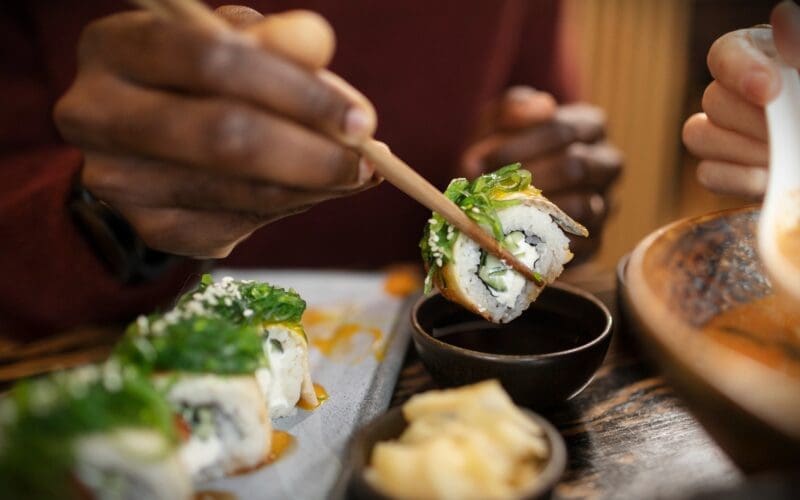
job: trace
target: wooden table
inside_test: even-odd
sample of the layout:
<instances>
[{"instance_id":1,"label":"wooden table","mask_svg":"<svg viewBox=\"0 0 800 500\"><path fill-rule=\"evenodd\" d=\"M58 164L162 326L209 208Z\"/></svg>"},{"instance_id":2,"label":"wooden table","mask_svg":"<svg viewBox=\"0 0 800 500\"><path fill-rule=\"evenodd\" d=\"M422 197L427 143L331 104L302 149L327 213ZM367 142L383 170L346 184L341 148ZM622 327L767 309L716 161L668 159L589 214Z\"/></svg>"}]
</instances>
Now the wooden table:
<instances>
[{"instance_id":1,"label":"wooden table","mask_svg":"<svg viewBox=\"0 0 800 500\"><path fill-rule=\"evenodd\" d=\"M697 492L737 485L742 475L699 425L665 382L642 358L629 334L617 330L605 361L592 382L582 393L559 407L541 413L559 429L565 439L569 456L567 470L555 492L555 498L620 498L633 499L656 498L684 498ZM396 387L392 405L399 405L415 393L436 387L411 346ZM602 278L576 284L594 293L615 312L613 278L607 275Z\"/></svg>"}]
</instances>

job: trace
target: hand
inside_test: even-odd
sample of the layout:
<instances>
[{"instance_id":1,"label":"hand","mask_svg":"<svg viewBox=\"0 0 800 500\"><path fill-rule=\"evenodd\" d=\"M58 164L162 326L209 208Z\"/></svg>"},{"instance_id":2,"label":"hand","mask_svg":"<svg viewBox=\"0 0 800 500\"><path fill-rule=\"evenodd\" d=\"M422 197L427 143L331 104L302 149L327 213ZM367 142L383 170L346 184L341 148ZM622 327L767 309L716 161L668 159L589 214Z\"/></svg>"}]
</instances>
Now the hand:
<instances>
[{"instance_id":1,"label":"hand","mask_svg":"<svg viewBox=\"0 0 800 500\"><path fill-rule=\"evenodd\" d=\"M65 139L82 148L85 158L81 181L94 195L113 206L128 220L149 247L170 253L200 258L222 258L260 226L324 200L352 194L376 184L372 167L341 142L353 144L374 133L376 116L368 100L324 68L333 56L334 36L329 24L316 14L298 11L267 17L245 7L224 7L217 11L247 37L216 34L188 24L165 21L141 11L118 14L93 23L84 30L79 46L79 69L75 82L55 107L55 120Z\"/></svg>"},{"instance_id":2,"label":"hand","mask_svg":"<svg viewBox=\"0 0 800 500\"><path fill-rule=\"evenodd\" d=\"M602 228L608 213L608 189L619 176L622 166L622 157L619 151L605 141L605 116L598 108L585 104L558 106L551 95L525 87L514 87L508 91L490 111L484 125L486 136L466 150L462 162L466 177L472 177L510 163L519 162L533 173L534 185L572 217L586 226L590 232L590 238L573 238L571 248L579 259L589 257L600 245Z\"/></svg>"},{"instance_id":3,"label":"hand","mask_svg":"<svg viewBox=\"0 0 800 500\"><path fill-rule=\"evenodd\" d=\"M771 20L773 28L761 27L740 30L726 34L714 42L708 54L708 66L715 80L707 87L702 100L703 113L695 114L686 121L683 131L683 140L688 150L701 159L696 175L703 185L716 192L751 197L762 197L767 185L768 138L764 107L779 94L781 83L777 68L753 41L762 38L773 38L780 55L787 64L800 69L800 7L788 1L777 5L772 13Z\"/></svg>"}]
</instances>

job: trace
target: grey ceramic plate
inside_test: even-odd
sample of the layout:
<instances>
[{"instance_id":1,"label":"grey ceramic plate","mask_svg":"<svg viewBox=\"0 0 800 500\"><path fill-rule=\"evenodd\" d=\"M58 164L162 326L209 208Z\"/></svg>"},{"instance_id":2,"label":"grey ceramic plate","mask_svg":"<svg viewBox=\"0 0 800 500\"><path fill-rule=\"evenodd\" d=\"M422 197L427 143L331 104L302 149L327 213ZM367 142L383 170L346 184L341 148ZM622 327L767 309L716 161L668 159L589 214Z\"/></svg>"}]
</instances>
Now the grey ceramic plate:
<instances>
[{"instance_id":1,"label":"grey ceramic plate","mask_svg":"<svg viewBox=\"0 0 800 500\"><path fill-rule=\"evenodd\" d=\"M240 499L324 499L334 495L333 489L340 475L346 444L353 433L365 423L385 411L389 403L408 343L410 327L407 320L410 301L389 295L384 290L385 274L319 271L221 270L214 273L215 280L227 275L239 279L264 280L276 285L295 288L307 302L311 320L306 328L311 343L310 360L313 379L328 391L330 399L314 412L298 411L296 415L275 421L275 427L288 432L296 439L293 448L273 464L250 473L205 484L197 489L230 492ZM333 352L326 355L312 345L325 345L325 340L336 329L347 325L357 325L349 330L362 329Z\"/></svg>"}]
</instances>

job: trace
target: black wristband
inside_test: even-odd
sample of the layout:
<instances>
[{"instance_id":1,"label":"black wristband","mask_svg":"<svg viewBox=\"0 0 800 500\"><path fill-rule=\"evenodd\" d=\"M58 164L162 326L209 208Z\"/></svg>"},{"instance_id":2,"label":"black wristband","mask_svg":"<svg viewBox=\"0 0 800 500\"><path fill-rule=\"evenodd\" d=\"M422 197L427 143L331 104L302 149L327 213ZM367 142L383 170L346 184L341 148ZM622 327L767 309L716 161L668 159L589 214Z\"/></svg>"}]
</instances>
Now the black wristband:
<instances>
[{"instance_id":1,"label":"black wristband","mask_svg":"<svg viewBox=\"0 0 800 500\"><path fill-rule=\"evenodd\" d=\"M179 257L148 248L138 236L132 226L114 209L106 203L96 198L82 186L76 185L73 189L67 206L76 224L99 257L118 281L125 284L137 284L153 280L164 273Z\"/></svg>"}]
</instances>

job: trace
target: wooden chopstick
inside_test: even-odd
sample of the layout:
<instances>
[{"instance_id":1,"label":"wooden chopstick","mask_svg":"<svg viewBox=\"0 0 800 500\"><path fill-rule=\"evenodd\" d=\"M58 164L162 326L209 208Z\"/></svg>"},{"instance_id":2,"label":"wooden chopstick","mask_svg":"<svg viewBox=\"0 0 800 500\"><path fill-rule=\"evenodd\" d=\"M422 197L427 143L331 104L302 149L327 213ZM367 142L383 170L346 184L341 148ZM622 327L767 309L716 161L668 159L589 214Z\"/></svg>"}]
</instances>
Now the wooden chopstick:
<instances>
[{"instance_id":1,"label":"wooden chopstick","mask_svg":"<svg viewBox=\"0 0 800 500\"><path fill-rule=\"evenodd\" d=\"M376 167L377 172L396 187L427 208L438 213L452 225L478 244L482 249L498 258L530 281L541 287L545 284L540 277L505 248L491 235L470 218L457 206L407 164L373 139L369 139L355 148ZM206 5L198 0L130 0L134 3L163 17L200 24L211 30L230 32L234 31Z\"/></svg>"},{"instance_id":2,"label":"wooden chopstick","mask_svg":"<svg viewBox=\"0 0 800 500\"><path fill-rule=\"evenodd\" d=\"M390 152L375 140L368 140L358 147L362 155L375 165L377 171L388 181L405 193L429 209L438 213L452 225L478 244L481 248L505 262L527 279L540 286L544 285L542 279L506 249L492 236L470 218L454 203L447 198L436 188L411 167Z\"/></svg>"}]
</instances>

